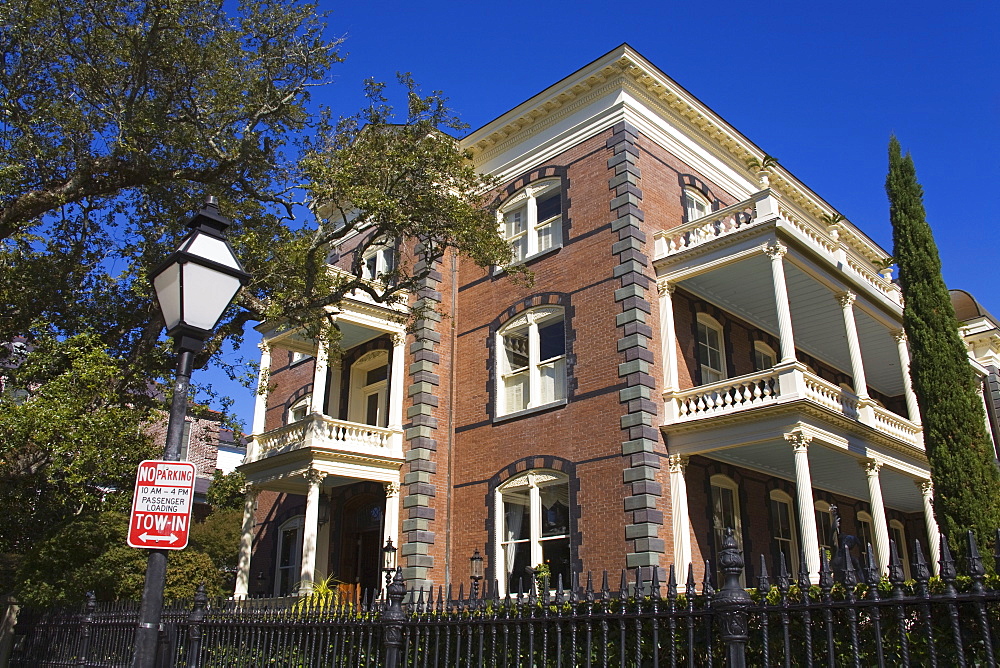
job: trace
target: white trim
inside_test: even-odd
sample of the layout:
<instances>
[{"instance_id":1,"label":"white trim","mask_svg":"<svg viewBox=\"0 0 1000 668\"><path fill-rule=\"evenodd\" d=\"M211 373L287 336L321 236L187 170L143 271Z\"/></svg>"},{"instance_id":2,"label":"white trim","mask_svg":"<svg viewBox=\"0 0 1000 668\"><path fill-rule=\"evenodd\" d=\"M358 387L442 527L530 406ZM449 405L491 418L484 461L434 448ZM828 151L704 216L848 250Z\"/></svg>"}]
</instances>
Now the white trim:
<instances>
[{"instance_id":1,"label":"white trim","mask_svg":"<svg viewBox=\"0 0 1000 668\"><path fill-rule=\"evenodd\" d=\"M274 566L273 596L291 595L295 593L299 584L302 559L302 536L304 531L305 521L304 515L299 515L286 521L278 528L277 537L277 550L275 555ZM289 564L285 567L290 575L288 592L282 592L282 572L281 560L285 539L285 532L294 529L298 529L298 535L291 538L291 559Z\"/></svg>"},{"instance_id":2,"label":"white trim","mask_svg":"<svg viewBox=\"0 0 1000 668\"><path fill-rule=\"evenodd\" d=\"M723 326L713 317L705 312L698 312L696 318L696 359L700 372L699 377L701 386L727 379L728 375L726 365L726 345ZM713 351L719 356L718 369L706 363L712 360L702 360L702 350L703 346L708 352L709 359ZM718 345L713 347L711 337L714 332ZM707 335L703 340L701 326L704 326Z\"/></svg>"},{"instance_id":3,"label":"white trim","mask_svg":"<svg viewBox=\"0 0 1000 668\"><path fill-rule=\"evenodd\" d=\"M534 409L565 402L566 392L566 366L565 311L562 306L541 306L521 313L497 331L495 343L496 403L496 417L500 418ZM541 330L546 325L554 325L557 321L563 324L563 336L561 354L541 359ZM520 392L520 402L509 402L508 390L513 398ZM543 386L543 375L552 385L546 390Z\"/></svg>"},{"instance_id":4,"label":"white trim","mask_svg":"<svg viewBox=\"0 0 1000 668\"><path fill-rule=\"evenodd\" d=\"M769 494L769 500L785 504L790 535L783 539L776 536L776 527L774 522L773 511L771 519L771 541L787 540L789 544L788 552L790 556L789 563L785 563L787 570L793 576L798 573L799 565L799 543L797 533L795 517L795 502L791 495L781 489L772 489ZM773 567L777 570L777 562Z\"/></svg>"},{"instance_id":5,"label":"white trim","mask_svg":"<svg viewBox=\"0 0 1000 668\"><path fill-rule=\"evenodd\" d=\"M510 242L514 250L513 264L518 264L562 246L562 238L564 215L562 208L562 180L558 178L536 181L521 189L505 201L497 210L497 222L501 236ZM538 202L543 195L546 201L554 197L559 199L558 213L539 221Z\"/></svg>"}]
</instances>

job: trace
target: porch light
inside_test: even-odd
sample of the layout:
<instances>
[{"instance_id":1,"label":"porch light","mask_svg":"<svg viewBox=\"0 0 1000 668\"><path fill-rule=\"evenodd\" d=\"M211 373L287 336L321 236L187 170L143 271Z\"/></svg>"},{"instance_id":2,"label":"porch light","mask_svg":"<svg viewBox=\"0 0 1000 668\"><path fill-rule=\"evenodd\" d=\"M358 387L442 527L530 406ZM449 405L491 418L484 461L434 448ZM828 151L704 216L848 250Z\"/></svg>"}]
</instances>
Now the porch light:
<instances>
[{"instance_id":1,"label":"porch light","mask_svg":"<svg viewBox=\"0 0 1000 668\"><path fill-rule=\"evenodd\" d=\"M387 582L396 568L396 558L397 548L392 543L391 536L382 548L382 569L386 575Z\"/></svg>"},{"instance_id":2,"label":"porch light","mask_svg":"<svg viewBox=\"0 0 1000 668\"><path fill-rule=\"evenodd\" d=\"M484 578L484 566L483 559L477 547L470 559L470 576L473 581L477 583Z\"/></svg>"},{"instance_id":3,"label":"porch light","mask_svg":"<svg viewBox=\"0 0 1000 668\"><path fill-rule=\"evenodd\" d=\"M205 205L188 223L190 231L176 251L154 270L151 277L165 322L168 336L174 337L176 349L199 351L241 287L247 283L250 277L244 270L223 232L232 222L220 213L215 197L209 197Z\"/></svg>"}]
</instances>

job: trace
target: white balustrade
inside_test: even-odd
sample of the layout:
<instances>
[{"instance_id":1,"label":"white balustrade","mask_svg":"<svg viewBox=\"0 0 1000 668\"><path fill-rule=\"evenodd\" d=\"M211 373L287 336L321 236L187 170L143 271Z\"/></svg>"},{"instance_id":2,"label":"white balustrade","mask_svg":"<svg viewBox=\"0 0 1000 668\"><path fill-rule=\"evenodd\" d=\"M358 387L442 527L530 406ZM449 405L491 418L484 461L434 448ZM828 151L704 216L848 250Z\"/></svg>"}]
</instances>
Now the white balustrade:
<instances>
[{"instance_id":1,"label":"white balustrade","mask_svg":"<svg viewBox=\"0 0 1000 668\"><path fill-rule=\"evenodd\" d=\"M671 399L676 405L678 420L682 421L735 412L774 402L778 396L778 374L773 370L726 380L708 385L701 386L675 394Z\"/></svg>"},{"instance_id":2,"label":"white balustrade","mask_svg":"<svg viewBox=\"0 0 1000 668\"><path fill-rule=\"evenodd\" d=\"M730 206L675 228L656 233L657 253L661 257L699 246L709 241L729 235L737 230L755 224L756 202L761 198L759 194L749 199Z\"/></svg>"},{"instance_id":3,"label":"white balustrade","mask_svg":"<svg viewBox=\"0 0 1000 668\"><path fill-rule=\"evenodd\" d=\"M880 406L874 406L874 422L871 426L898 439L922 448L922 429L918 426L906 419Z\"/></svg>"},{"instance_id":4,"label":"white balustrade","mask_svg":"<svg viewBox=\"0 0 1000 668\"><path fill-rule=\"evenodd\" d=\"M807 373L804 374L806 398L839 413L851 418L858 418L858 400L856 396L829 382L815 375Z\"/></svg>"},{"instance_id":5,"label":"white balustrade","mask_svg":"<svg viewBox=\"0 0 1000 668\"><path fill-rule=\"evenodd\" d=\"M309 446L315 448L348 451L363 449L368 452L375 450L385 449L388 456L392 441L393 430L364 424L337 420L324 416L313 414L298 422L270 431L256 438L257 447L255 451L257 460Z\"/></svg>"}]
</instances>

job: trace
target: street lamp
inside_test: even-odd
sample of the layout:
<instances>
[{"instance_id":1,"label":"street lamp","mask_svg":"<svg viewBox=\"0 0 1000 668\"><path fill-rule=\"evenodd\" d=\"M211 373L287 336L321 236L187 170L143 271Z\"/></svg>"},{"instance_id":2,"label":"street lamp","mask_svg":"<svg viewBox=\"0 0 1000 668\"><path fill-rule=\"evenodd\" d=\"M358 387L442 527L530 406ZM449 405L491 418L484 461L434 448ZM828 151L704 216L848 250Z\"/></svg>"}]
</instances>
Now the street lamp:
<instances>
[{"instance_id":1,"label":"street lamp","mask_svg":"<svg viewBox=\"0 0 1000 668\"><path fill-rule=\"evenodd\" d=\"M223 233L232 222L220 213L215 198L209 197L204 207L188 222L189 231L176 251L151 273L151 277L169 337L174 338L174 350L179 354L163 459L167 461L180 461L184 422L187 411L187 400L194 355L200 350L240 288L251 278L244 270ZM153 549L149 553L139 621L134 650L133 668L153 668L162 610L168 551Z\"/></svg>"},{"instance_id":2,"label":"street lamp","mask_svg":"<svg viewBox=\"0 0 1000 668\"><path fill-rule=\"evenodd\" d=\"M382 548L382 569L386 578L386 586L390 585L393 574L396 569L396 558L397 548L392 543L391 537L388 537L386 544Z\"/></svg>"},{"instance_id":3,"label":"street lamp","mask_svg":"<svg viewBox=\"0 0 1000 668\"><path fill-rule=\"evenodd\" d=\"M478 594L479 583L484 577L484 568L483 559L477 547L470 559L470 577L472 581L471 598L475 599Z\"/></svg>"}]
</instances>

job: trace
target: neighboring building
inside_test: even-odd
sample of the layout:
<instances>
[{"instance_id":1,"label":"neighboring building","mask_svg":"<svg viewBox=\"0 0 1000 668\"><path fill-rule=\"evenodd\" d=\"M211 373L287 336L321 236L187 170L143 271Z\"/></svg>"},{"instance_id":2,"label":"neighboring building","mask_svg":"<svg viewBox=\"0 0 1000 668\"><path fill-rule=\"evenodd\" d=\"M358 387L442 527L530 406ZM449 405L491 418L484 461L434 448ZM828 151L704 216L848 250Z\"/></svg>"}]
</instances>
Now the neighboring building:
<instances>
[{"instance_id":1,"label":"neighboring building","mask_svg":"<svg viewBox=\"0 0 1000 668\"><path fill-rule=\"evenodd\" d=\"M981 306L972 295L965 291L956 289L950 291L951 300L960 326L960 331L969 350L969 356L983 384L983 394L989 432L993 440L995 453L1000 460L1000 449L997 436L1000 432L1000 325L1000 321Z\"/></svg>"},{"instance_id":2,"label":"neighboring building","mask_svg":"<svg viewBox=\"0 0 1000 668\"><path fill-rule=\"evenodd\" d=\"M885 268L890 257L823 199L635 51L624 44L462 139L478 167L502 180L499 226L536 277L532 288L513 284L501 269L487 273L458 257L442 263L416 297L438 307L406 333L392 310L357 295L336 310L344 354L330 359L311 341L276 324L263 324L262 365L270 392L259 396L244 472L249 482L237 594L285 594L327 575L361 587L379 584L379 547L391 538L406 578L414 584L465 580L474 549L486 557L487 577L509 592L540 563L564 578L588 570L676 565L701 577L706 559L715 564L723 528L732 526L746 551L768 555L772 573L780 553L794 572L802 561L816 574L837 505L845 531L871 542L884 569L892 538L907 561L915 538L937 559L937 531L916 401L909 384L900 290ZM374 269L414 250L404 244L364 258ZM348 266L357 237L338 247L335 264ZM752 583L758 564L750 562L746 578Z\"/></svg>"}]
</instances>

